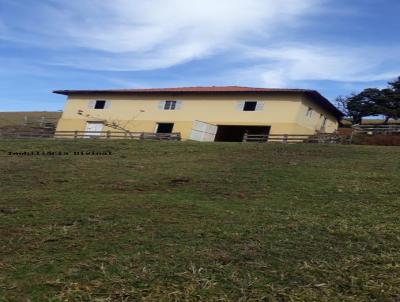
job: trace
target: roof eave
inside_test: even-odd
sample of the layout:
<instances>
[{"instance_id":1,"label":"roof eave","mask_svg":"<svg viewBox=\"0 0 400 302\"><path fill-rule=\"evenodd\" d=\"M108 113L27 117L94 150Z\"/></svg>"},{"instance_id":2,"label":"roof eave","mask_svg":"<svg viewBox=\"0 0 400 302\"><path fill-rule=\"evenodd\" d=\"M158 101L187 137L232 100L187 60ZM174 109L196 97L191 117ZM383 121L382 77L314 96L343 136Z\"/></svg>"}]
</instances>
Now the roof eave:
<instances>
[{"instance_id":1,"label":"roof eave","mask_svg":"<svg viewBox=\"0 0 400 302\"><path fill-rule=\"evenodd\" d=\"M334 105L327 99L318 92L319 91L313 90L311 90L307 92L304 92L319 102L323 107L331 112L339 121L341 119L346 115L342 112Z\"/></svg>"}]
</instances>

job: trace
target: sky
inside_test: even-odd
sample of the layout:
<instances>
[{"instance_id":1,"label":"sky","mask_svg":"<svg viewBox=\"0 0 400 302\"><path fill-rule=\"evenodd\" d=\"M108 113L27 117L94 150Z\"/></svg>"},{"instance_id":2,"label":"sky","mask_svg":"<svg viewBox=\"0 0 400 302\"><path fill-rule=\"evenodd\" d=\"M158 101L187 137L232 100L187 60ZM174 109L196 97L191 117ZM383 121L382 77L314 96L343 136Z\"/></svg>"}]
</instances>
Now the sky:
<instances>
[{"instance_id":1,"label":"sky","mask_svg":"<svg viewBox=\"0 0 400 302\"><path fill-rule=\"evenodd\" d=\"M317 90L333 102L338 95L348 95L368 87L385 87L387 82L400 75L400 41L398 37L400 0L172 0L0 0L0 111L47 111L62 110L65 102L65 97L53 94L54 89L90 89L201 86L227 86L232 85L275 88L304 88Z\"/></svg>"}]
</instances>

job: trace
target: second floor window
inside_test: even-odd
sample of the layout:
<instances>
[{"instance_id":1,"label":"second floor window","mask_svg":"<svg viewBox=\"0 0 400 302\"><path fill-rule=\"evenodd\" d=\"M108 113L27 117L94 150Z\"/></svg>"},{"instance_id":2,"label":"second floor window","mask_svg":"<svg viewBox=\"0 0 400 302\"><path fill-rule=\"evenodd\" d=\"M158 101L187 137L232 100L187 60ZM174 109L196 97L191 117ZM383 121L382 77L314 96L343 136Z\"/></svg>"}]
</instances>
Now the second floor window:
<instances>
[{"instance_id":1,"label":"second floor window","mask_svg":"<svg viewBox=\"0 0 400 302\"><path fill-rule=\"evenodd\" d=\"M237 101L236 110L239 111L263 111L264 109L264 102L262 101L239 101L238 103Z\"/></svg>"},{"instance_id":2,"label":"second floor window","mask_svg":"<svg viewBox=\"0 0 400 302\"><path fill-rule=\"evenodd\" d=\"M158 109L161 110L180 110L182 105L182 101L170 100L166 100L168 101L160 101L158 105Z\"/></svg>"},{"instance_id":3,"label":"second floor window","mask_svg":"<svg viewBox=\"0 0 400 302\"><path fill-rule=\"evenodd\" d=\"M257 103L258 102L245 102L243 109L243 111L256 111Z\"/></svg>"},{"instance_id":4,"label":"second floor window","mask_svg":"<svg viewBox=\"0 0 400 302\"><path fill-rule=\"evenodd\" d=\"M311 118L313 113L313 109L310 107L308 107L306 114L306 116Z\"/></svg>"},{"instance_id":5,"label":"second floor window","mask_svg":"<svg viewBox=\"0 0 400 302\"><path fill-rule=\"evenodd\" d=\"M174 101L165 101L164 110L175 110L176 108L176 103L178 102Z\"/></svg>"},{"instance_id":6,"label":"second floor window","mask_svg":"<svg viewBox=\"0 0 400 302\"><path fill-rule=\"evenodd\" d=\"M97 100L95 104L94 109L104 109L106 104L106 101L104 100Z\"/></svg>"},{"instance_id":7,"label":"second floor window","mask_svg":"<svg viewBox=\"0 0 400 302\"><path fill-rule=\"evenodd\" d=\"M93 100L88 103L88 109L94 109L98 110L109 109L110 107L111 102L110 101L102 100Z\"/></svg>"}]
</instances>

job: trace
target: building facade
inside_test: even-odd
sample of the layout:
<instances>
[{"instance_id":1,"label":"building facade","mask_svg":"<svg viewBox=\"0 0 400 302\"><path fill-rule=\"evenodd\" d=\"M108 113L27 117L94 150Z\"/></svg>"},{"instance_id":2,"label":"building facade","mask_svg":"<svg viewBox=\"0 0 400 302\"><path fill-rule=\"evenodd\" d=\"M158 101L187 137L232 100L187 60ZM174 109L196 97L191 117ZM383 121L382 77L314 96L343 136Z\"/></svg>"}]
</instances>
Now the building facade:
<instances>
[{"instance_id":1,"label":"building facade","mask_svg":"<svg viewBox=\"0 0 400 302\"><path fill-rule=\"evenodd\" d=\"M318 132L332 133L337 130L342 113L324 97L315 90L254 88L231 86L227 87L204 87L114 90L59 90L54 93L69 96L62 116L57 127L57 131L108 131L127 130L133 132L169 133L180 133L184 140L190 139L201 141L241 141L244 133L255 134L308 134L312 135Z\"/></svg>"}]
</instances>

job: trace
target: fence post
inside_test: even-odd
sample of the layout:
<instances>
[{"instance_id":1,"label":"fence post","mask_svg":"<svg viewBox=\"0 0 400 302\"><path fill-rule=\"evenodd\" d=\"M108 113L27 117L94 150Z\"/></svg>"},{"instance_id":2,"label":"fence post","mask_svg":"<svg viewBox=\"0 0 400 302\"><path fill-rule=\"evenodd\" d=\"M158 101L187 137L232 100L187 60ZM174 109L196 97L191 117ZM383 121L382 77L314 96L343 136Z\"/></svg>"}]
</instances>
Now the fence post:
<instances>
[{"instance_id":1,"label":"fence post","mask_svg":"<svg viewBox=\"0 0 400 302\"><path fill-rule=\"evenodd\" d=\"M354 128L351 133L351 134L349 141L350 146L351 145L353 141L354 132Z\"/></svg>"},{"instance_id":2,"label":"fence post","mask_svg":"<svg viewBox=\"0 0 400 302\"><path fill-rule=\"evenodd\" d=\"M78 137L78 132L76 129L74 132L74 139L77 139Z\"/></svg>"},{"instance_id":3,"label":"fence post","mask_svg":"<svg viewBox=\"0 0 400 302\"><path fill-rule=\"evenodd\" d=\"M247 142L248 140L248 133L247 132L245 133L244 134L242 142Z\"/></svg>"},{"instance_id":4,"label":"fence post","mask_svg":"<svg viewBox=\"0 0 400 302\"><path fill-rule=\"evenodd\" d=\"M144 132L141 132L140 136L140 140L144 140Z\"/></svg>"},{"instance_id":5,"label":"fence post","mask_svg":"<svg viewBox=\"0 0 400 302\"><path fill-rule=\"evenodd\" d=\"M111 133L109 129L106 134L106 138L109 139L111 138Z\"/></svg>"},{"instance_id":6,"label":"fence post","mask_svg":"<svg viewBox=\"0 0 400 302\"><path fill-rule=\"evenodd\" d=\"M24 118L24 126L27 126L28 124L28 116L25 115Z\"/></svg>"},{"instance_id":7,"label":"fence post","mask_svg":"<svg viewBox=\"0 0 400 302\"><path fill-rule=\"evenodd\" d=\"M286 133L283 137L283 143L288 143L288 136Z\"/></svg>"}]
</instances>

